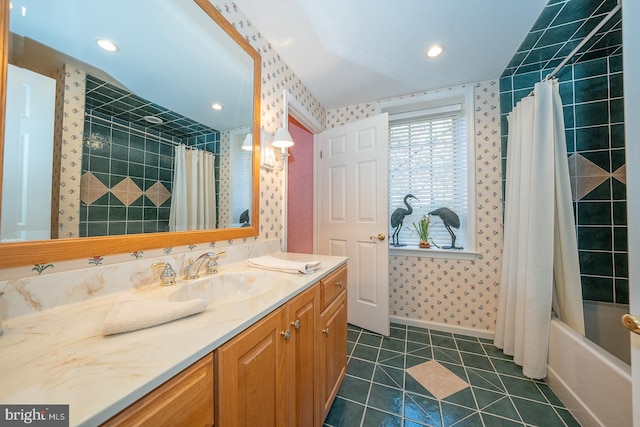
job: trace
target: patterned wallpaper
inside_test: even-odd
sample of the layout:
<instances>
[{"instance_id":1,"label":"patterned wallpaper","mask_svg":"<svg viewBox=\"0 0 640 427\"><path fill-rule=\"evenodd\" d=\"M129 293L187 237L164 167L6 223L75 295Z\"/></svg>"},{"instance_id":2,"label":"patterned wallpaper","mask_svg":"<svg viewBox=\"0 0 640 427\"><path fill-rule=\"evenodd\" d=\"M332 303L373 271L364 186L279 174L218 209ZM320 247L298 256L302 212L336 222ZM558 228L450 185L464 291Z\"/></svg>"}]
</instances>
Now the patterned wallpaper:
<instances>
[{"instance_id":1,"label":"patterned wallpaper","mask_svg":"<svg viewBox=\"0 0 640 427\"><path fill-rule=\"evenodd\" d=\"M324 122L325 110L318 101L266 40L234 3L225 1L211 1L216 8L249 42L261 54L262 66L261 103L260 121L262 128L273 135L277 128L283 126L284 114L283 94L286 89L308 111L320 122ZM238 241L210 242L172 248L159 248L152 250L141 251L133 245L126 253L103 256L102 254L87 254L86 258L76 260L32 265L0 270L0 280L25 278L100 265L116 264L134 259L151 258L169 254L204 251L216 246L229 246L245 243L246 238ZM259 202L260 218L260 235L255 240L279 238L282 234L283 200L283 172L261 169ZM68 157L63 160L62 169L81 166L80 150L77 159ZM74 126L67 129L71 132L66 141L77 141L81 145L82 137L82 128L78 131ZM76 187L65 186L63 190L75 199L79 199L79 181ZM76 84L69 83L69 90L76 90ZM71 70L67 70L68 76L75 78L75 74Z\"/></svg>"},{"instance_id":2,"label":"patterned wallpaper","mask_svg":"<svg viewBox=\"0 0 640 427\"><path fill-rule=\"evenodd\" d=\"M442 259L426 257L391 256L389 261L390 301L390 315L419 321L492 331L494 330L499 288L502 246L501 170L499 82L493 80L474 84L476 174L477 246L478 255L475 260ZM327 111L327 127L334 127L375 115L377 103L373 102ZM444 88L435 91L418 93L389 99L401 99L454 89Z\"/></svg>"},{"instance_id":3,"label":"patterned wallpaper","mask_svg":"<svg viewBox=\"0 0 640 427\"><path fill-rule=\"evenodd\" d=\"M486 330L494 330L501 256L501 215L499 109L497 82L489 81L475 85L477 203L478 217L476 228L479 256L473 261L412 257L390 257L390 294L392 315L425 321ZM325 122L325 111L316 99L234 3L213 1L216 7L262 55L261 127L271 134L284 123L283 93L286 89L321 123ZM132 246L127 253L113 255L89 254L83 259L0 270L0 280L17 279L71 270L81 270L100 265L115 264L142 258L151 258L171 254L202 251L215 246L234 246L244 243L244 241L215 242L172 248L160 248L143 252ZM261 170L259 202L260 214L260 235L256 240L279 238L282 234L283 200L283 172ZM326 117L327 127L333 127L375 114L375 102L328 111Z\"/></svg>"},{"instance_id":4,"label":"patterned wallpaper","mask_svg":"<svg viewBox=\"0 0 640 427\"><path fill-rule=\"evenodd\" d=\"M82 163L82 147L84 124L84 109L86 73L78 68L66 65L64 71L64 111L62 120L62 132L60 162L59 205L59 238L79 237L80 180Z\"/></svg>"},{"instance_id":5,"label":"patterned wallpaper","mask_svg":"<svg viewBox=\"0 0 640 427\"><path fill-rule=\"evenodd\" d=\"M218 180L219 178L218 207L219 205L218 218L219 224L230 224L232 219L229 214L229 207L230 201L229 197L230 187L230 144L231 140L229 131L225 131L220 133L220 166Z\"/></svg>"},{"instance_id":6,"label":"patterned wallpaper","mask_svg":"<svg viewBox=\"0 0 640 427\"><path fill-rule=\"evenodd\" d=\"M262 62L261 107L261 128L272 134L283 125L284 115L283 95L285 90L289 91L300 104L320 122L324 122L325 110L267 41L238 8L234 3L211 1L223 15L249 42L260 53ZM283 228L282 220L283 214L283 185L284 173L277 171L271 171L261 168L260 175L260 238L268 239L281 237Z\"/></svg>"}]
</instances>

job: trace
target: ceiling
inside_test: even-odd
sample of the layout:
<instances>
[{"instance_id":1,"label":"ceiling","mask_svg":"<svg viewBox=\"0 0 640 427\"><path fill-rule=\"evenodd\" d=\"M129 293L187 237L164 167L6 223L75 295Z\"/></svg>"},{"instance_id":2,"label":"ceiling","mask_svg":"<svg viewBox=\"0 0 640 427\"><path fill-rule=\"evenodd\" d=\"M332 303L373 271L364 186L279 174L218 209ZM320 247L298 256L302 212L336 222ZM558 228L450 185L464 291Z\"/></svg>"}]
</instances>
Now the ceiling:
<instances>
[{"instance_id":1,"label":"ceiling","mask_svg":"<svg viewBox=\"0 0 640 427\"><path fill-rule=\"evenodd\" d=\"M501 74L545 6L548 0L407 0L400 2L376 0L235 0L235 3L325 108L329 109L427 90L498 78ZM433 43L443 44L446 52L437 59L427 59L424 52Z\"/></svg>"},{"instance_id":2,"label":"ceiling","mask_svg":"<svg viewBox=\"0 0 640 427\"><path fill-rule=\"evenodd\" d=\"M38 62L47 54L47 65L58 66L57 62L72 64L108 82L124 88L142 98L214 129L225 130L251 125L253 114L253 60L192 0L67 0L61 1L13 0L10 15L10 29L13 41L11 55L17 55L16 63ZM118 52L106 52L96 45L97 38L109 38L119 46ZM222 111L213 111L210 105L217 101L225 107Z\"/></svg>"}]
</instances>

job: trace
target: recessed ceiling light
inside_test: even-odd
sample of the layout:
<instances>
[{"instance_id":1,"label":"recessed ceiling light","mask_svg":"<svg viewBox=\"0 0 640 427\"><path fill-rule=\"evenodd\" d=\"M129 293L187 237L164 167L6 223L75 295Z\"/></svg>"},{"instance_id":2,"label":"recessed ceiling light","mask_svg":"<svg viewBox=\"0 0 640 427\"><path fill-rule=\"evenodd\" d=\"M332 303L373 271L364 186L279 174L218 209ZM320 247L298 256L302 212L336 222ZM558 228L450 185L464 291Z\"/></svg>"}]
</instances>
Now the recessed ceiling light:
<instances>
[{"instance_id":1,"label":"recessed ceiling light","mask_svg":"<svg viewBox=\"0 0 640 427\"><path fill-rule=\"evenodd\" d=\"M111 41L106 39L97 39L96 42L101 48L110 52L115 52L119 50L117 46Z\"/></svg>"},{"instance_id":2,"label":"recessed ceiling light","mask_svg":"<svg viewBox=\"0 0 640 427\"><path fill-rule=\"evenodd\" d=\"M444 47L440 45L433 45L427 50L426 55L426 56L430 58L434 58L439 56L443 53L444 49Z\"/></svg>"},{"instance_id":3,"label":"recessed ceiling light","mask_svg":"<svg viewBox=\"0 0 640 427\"><path fill-rule=\"evenodd\" d=\"M164 122L162 118L155 116L144 116L143 119L149 123L156 124L161 124Z\"/></svg>"},{"instance_id":4,"label":"recessed ceiling light","mask_svg":"<svg viewBox=\"0 0 640 427\"><path fill-rule=\"evenodd\" d=\"M219 103L213 103L211 106L212 109L217 110L223 110L224 107Z\"/></svg>"}]
</instances>

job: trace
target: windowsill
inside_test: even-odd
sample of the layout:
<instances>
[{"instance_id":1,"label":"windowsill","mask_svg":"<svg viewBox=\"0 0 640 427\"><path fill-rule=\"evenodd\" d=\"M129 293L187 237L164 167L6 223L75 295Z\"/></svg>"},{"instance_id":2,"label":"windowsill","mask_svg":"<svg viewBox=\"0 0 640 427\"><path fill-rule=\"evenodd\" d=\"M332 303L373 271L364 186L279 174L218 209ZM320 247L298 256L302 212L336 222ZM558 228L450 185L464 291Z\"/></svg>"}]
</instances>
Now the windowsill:
<instances>
[{"instance_id":1,"label":"windowsill","mask_svg":"<svg viewBox=\"0 0 640 427\"><path fill-rule=\"evenodd\" d=\"M431 258L447 259L451 259L474 260L480 253L464 250L439 249L434 247L427 249L420 248L414 245L408 245L403 247L389 247L389 254L392 256L399 256Z\"/></svg>"}]
</instances>

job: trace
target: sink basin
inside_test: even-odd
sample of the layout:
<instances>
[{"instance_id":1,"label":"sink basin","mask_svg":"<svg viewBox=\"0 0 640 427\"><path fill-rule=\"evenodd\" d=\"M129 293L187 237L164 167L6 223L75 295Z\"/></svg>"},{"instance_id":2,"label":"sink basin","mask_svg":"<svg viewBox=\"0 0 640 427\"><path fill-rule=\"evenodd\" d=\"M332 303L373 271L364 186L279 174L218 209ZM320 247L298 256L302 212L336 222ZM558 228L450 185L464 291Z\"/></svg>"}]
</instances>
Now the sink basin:
<instances>
[{"instance_id":1,"label":"sink basin","mask_svg":"<svg viewBox=\"0 0 640 427\"><path fill-rule=\"evenodd\" d=\"M182 282L178 283L174 292L169 296L169 300L174 301L182 301L195 298L200 298L208 300L214 303L224 304L242 301L259 296L278 288L283 280L267 272L257 272L249 271L245 272L224 273L212 276L204 277L192 281Z\"/></svg>"}]
</instances>

